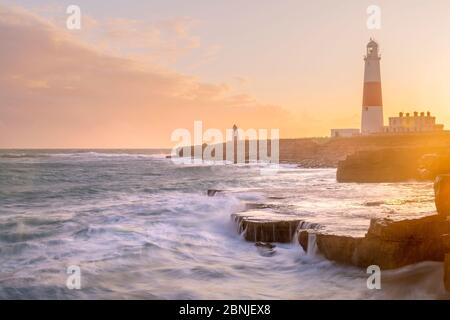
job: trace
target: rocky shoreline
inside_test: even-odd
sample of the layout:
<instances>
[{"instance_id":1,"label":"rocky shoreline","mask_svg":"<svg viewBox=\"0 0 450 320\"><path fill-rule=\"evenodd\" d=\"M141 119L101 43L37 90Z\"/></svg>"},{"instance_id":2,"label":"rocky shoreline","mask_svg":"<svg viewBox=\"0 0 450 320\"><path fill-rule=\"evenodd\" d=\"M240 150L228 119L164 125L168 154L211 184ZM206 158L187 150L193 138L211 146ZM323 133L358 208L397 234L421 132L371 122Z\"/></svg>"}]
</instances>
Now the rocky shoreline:
<instances>
[{"instance_id":1,"label":"rocky shoreline","mask_svg":"<svg viewBox=\"0 0 450 320\"><path fill-rule=\"evenodd\" d=\"M305 252L313 250L330 260L363 268L377 264L382 270L394 269L424 261L438 261L444 264L444 287L450 292L450 174L450 136L449 131L437 134L384 135L331 139L304 139L280 140L280 162L294 164L307 168L328 167L337 167L336 181L340 182L377 183L381 182L424 181L435 181L435 194L437 214L421 218L397 221L386 219L372 219L368 230L364 237L354 237L323 233L319 225L304 221L298 216L268 214L265 204L254 204L245 211L233 214L231 218L236 225L237 231L245 240L255 242L260 247L270 246L275 242L286 243L296 239ZM214 196L223 191L217 190L208 190L208 196Z\"/></svg>"},{"instance_id":2,"label":"rocky shoreline","mask_svg":"<svg viewBox=\"0 0 450 320\"><path fill-rule=\"evenodd\" d=\"M434 261L443 262L444 270L444 283L446 290L450 291L450 201L448 196L450 192L450 175L444 175L436 179L435 188L436 205L438 212L434 215L413 219L395 221L391 219L372 219L367 232L364 237L356 237L322 233L320 224L304 221L298 215L274 214L263 209L270 209L270 205L258 204L246 204L246 210L231 215L231 219L236 224L237 233L242 235L245 240L255 242L258 248L267 248L271 253L274 247L273 243L288 243L296 240L307 254L313 250L327 259L341 263L363 268L373 265L377 265L383 270L395 269L424 261ZM220 190L208 190L208 196L214 196L225 191Z\"/></svg>"},{"instance_id":3,"label":"rocky shoreline","mask_svg":"<svg viewBox=\"0 0 450 320\"><path fill-rule=\"evenodd\" d=\"M444 261L446 253L450 253L450 221L436 214L436 215L415 219L396 221L385 219L372 219L368 231L364 237L354 237L326 234L314 231L303 230L298 233L298 240L303 249L307 251L310 231L315 234L315 241L319 252L327 259L364 268L373 265L377 265L383 270L394 269L424 261Z\"/></svg>"}]
</instances>

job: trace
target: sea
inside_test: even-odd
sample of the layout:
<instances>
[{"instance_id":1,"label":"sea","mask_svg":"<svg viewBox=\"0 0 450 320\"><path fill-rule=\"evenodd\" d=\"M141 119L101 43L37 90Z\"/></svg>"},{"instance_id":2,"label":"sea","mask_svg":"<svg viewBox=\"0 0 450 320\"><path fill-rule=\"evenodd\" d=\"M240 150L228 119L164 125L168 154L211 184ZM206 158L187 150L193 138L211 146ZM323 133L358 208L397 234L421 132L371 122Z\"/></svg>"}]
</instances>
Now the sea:
<instances>
[{"instance_id":1,"label":"sea","mask_svg":"<svg viewBox=\"0 0 450 320\"><path fill-rule=\"evenodd\" d=\"M308 222L319 224L324 232L360 236L366 232L372 217L400 219L430 215L435 212L432 184L427 182L385 183L337 183L335 168L309 169L290 164L281 165L275 170L264 170L260 164L252 164L178 163L159 150L0 150L0 299L450 299L443 286L443 263L425 262L394 270L381 272L381 289L367 287L368 274L366 270L329 261L320 255L304 252L294 236L291 243L276 243L269 254L253 243L245 241L230 215L245 209L247 203L266 204L265 210L273 214L295 215ZM207 195L208 189L225 190L212 197Z\"/></svg>"}]
</instances>

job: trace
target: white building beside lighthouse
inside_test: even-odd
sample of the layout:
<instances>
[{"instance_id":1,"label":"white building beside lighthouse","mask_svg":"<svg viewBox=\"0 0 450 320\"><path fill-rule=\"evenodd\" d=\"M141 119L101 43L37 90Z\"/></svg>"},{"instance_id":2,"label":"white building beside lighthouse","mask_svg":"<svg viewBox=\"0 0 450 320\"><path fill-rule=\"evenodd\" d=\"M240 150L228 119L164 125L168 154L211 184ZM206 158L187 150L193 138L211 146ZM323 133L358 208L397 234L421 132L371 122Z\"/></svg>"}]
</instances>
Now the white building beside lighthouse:
<instances>
[{"instance_id":1,"label":"white building beside lighthouse","mask_svg":"<svg viewBox=\"0 0 450 320\"><path fill-rule=\"evenodd\" d=\"M384 131L383 111L382 94L380 67L380 62L381 58L379 54L379 48L377 43L372 38L367 45L367 52L364 59L365 63L363 97L361 123L361 134L366 135L376 133L380 133Z\"/></svg>"}]
</instances>

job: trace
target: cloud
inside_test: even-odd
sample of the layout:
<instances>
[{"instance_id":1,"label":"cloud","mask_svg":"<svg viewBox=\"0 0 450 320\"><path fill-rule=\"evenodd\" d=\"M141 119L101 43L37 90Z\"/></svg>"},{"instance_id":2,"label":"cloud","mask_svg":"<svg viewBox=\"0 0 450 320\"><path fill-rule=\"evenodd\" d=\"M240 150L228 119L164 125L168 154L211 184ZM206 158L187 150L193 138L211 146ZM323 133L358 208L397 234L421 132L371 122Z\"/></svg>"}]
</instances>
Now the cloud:
<instances>
[{"instance_id":1,"label":"cloud","mask_svg":"<svg viewBox=\"0 0 450 320\"><path fill-rule=\"evenodd\" d=\"M0 42L2 46L0 53L0 106L0 147L148 147L171 146L170 136L172 131L178 128L192 128L194 120L202 120L205 127L224 129L236 123L241 127L266 128L295 127L289 114L278 107L259 103L248 95L235 95L227 84L217 84L205 83L196 78L156 65L142 64L139 60L112 54L78 39L51 23L25 10L0 5ZM133 32L133 22L115 20L114 25L127 25L122 34L118 26L116 36L122 38ZM173 32L180 36L188 34L184 25L171 22ZM135 39L139 42L141 32L136 30ZM158 39L157 31L154 38ZM150 28L147 33L152 34Z\"/></svg>"},{"instance_id":2,"label":"cloud","mask_svg":"<svg viewBox=\"0 0 450 320\"><path fill-rule=\"evenodd\" d=\"M146 62L150 61L158 63L171 64L190 51L200 46L200 40L189 32L195 23L195 20L184 17L158 21L151 23L138 20L122 18L111 18L100 21L96 20L92 17L88 17L88 26L81 32L86 41L100 45L104 51L106 50L111 54L134 58Z\"/></svg>"},{"instance_id":3,"label":"cloud","mask_svg":"<svg viewBox=\"0 0 450 320\"><path fill-rule=\"evenodd\" d=\"M247 85L250 81L251 80L247 77L243 76L235 76L233 80L238 83L238 84L242 86Z\"/></svg>"}]
</instances>

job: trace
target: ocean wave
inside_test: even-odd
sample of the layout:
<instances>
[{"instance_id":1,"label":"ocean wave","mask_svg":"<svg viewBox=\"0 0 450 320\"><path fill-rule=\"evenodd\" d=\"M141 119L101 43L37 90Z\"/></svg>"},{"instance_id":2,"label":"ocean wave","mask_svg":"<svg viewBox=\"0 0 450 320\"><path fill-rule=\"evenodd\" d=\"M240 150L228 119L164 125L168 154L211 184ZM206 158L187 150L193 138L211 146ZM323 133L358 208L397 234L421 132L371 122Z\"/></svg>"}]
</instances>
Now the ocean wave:
<instances>
[{"instance_id":1,"label":"ocean wave","mask_svg":"<svg viewBox=\"0 0 450 320\"><path fill-rule=\"evenodd\" d=\"M13 159L32 158L39 158L46 157L50 156L48 154L30 153L0 153L0 159Z\"/></svg>"},{"instance_id":2,"label":"ocean wave","mask_svg":"<svg viewBox=\"0 0 450 320\"><path fill-rule=\"evenodd\" d=\"M90 150L28 151L16 150L1 154L16 157L47 157L34 165L16 166L14 160L3 160L2 167L6 179L0 180L0 255L0 298L26 297L31 298L72 298L72 291L65 290L65 267L73 263L80 265L86 278L83 282L87 287L77 292L85 298L150 298L153 291L163 298L224 298L233 293L235 299L280 298L373 298L365 287L367 276L364 271L304 255L297 242L288 245L276 244L275 254L269 253L240 238L230 217L232 213L246 209L245 203L267 206L266 210L277 210L284 214L297 214L305 221L325 226L327 230L351 235L356 231L366 231L371 217L382 215L384 207L398 211L402 208L405 216L431 209L433 203L424 201L432 196L432 188L420 189L421 184L359 186L352 184L336 184L334 169L308 169L282 164L279 177L262 175L257 164L220 166L214 169L210 165L194 168L173 166L162 152ZM411 275L386 273L386 289L404 286L400 278L414 278L415 270ZM418 209L416 203L387 204L400 195L402 199L424 198L423 207ZM435 265L422 273L433 272L429 288L442 277ZM212 197L207 196L207 189L227 190ZM415 297L428 297L428 290L416 292ZM63 280L57 279L57 270L63 274ZM47 273L43 277L42 270L55 270ZM316 226L304 224L304 229ZM398 292L398 297L408 293Z\"/></svg>"},{"instance_id":3,"label":"ocean wave","mask_svg":"<svg viewBox=\"0 0 450 320\"><path fill-rule=\"evenodd\" d=\"M142 158L146 158L159 159L165 158L166 155L162 154L157 154L135 153L109 153L89 151L89 152L65 153L54 153L46 154L46 156L51 157L62 158L60 157L67 158L85 158L94 159L99 158L103 159L108 158L115 158L113 159L122 158L135 158L133 159Z\"/></svg>"},{"instance_id":4,"label":"ocean wave","mask_svg":"<svg viewBox=\"0 0 450 320\"><path fill-rule=\"evenodd\" d=\"M111 152L91 151L69 152L22 152L0 153L0 159L12 159L35 158L78 158L76 159L85 158L94 159L99 158L103 159L108 158L135 158L133 159L142 158L161 159L165 159L170 153L163 153L156 151L152 154L151 149L148 153L120 152Z\"/></svg>"}]
</instances>

